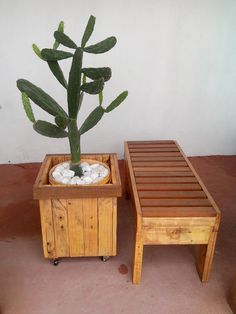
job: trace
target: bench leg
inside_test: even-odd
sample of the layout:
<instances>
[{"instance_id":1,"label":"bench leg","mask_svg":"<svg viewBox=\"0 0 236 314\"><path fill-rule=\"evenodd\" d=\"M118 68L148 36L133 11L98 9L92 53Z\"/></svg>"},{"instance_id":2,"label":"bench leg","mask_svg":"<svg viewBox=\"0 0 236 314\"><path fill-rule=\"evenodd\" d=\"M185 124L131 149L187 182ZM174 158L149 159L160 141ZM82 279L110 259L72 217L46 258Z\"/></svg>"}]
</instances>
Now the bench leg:
<instances>
[{"instance_id":1,"label":"bench leg","mask_svg":"<svg viewBox=\"0 0 236 314\"><path fill-rule=\"evenodd\" d=\"M143 243L142 236L141 234L137 232L136 234L135 245L134 257L133 272L133 284L139 284L141 280L142 265L143 253Z\"/></svg>"},{"instance_id":2,"label":"bench leg","mask_svg":"<svg viewBox=\"0 0 236 314\"><path fill-rule=\"evenodd\" d=\"M124 180L125 185L124 183L125 191L125 197L126 199L130 199L130 191L129 180L129 176L127 164L127 162L125 159L125 164L124 169L125 167Z\"/></svg>"},{"instance_id":3,"label":"bench leg","mask_svg":"<svg viewBox=\"0 0 236 314\"><path fill-rule=\"evenodd\" d=\"M209 280L212 264L215 248L216 239L217 235L217 232L213 230L210 235L209 240L207 245L199 245L197 248L197 268L200 278L202 282L208 282Z\"/></svg>"}]
</instances>

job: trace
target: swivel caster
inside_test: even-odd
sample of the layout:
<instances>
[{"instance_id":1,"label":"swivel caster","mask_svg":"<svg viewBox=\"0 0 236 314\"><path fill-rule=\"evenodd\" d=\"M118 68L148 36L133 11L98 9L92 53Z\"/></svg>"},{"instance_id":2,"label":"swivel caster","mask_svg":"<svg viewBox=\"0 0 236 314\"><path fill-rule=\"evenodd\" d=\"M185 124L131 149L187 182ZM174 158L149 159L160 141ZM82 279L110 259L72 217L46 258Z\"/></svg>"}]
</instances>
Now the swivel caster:
<instances>
[{"instance_id":1,"label":"swivel caster","mask_svg":"<svg viewBox=\"0 0 236 314\"><path fill-rule=\"evenodd\" d=\"M52 262L54 266L57 266L59 263L59 259L57 258L55 259L53 259Z\"/></svg>"},{"instance_id":2,"label":"swivel caster","mask_svg":"<svg viewBox=\"0 0 236 314\"><path fill-rule=\"evenodd\" d=\"M109 256L102 256L101 259L104 263L105 262L111 257Z\"/></svg>"}]
</instances>

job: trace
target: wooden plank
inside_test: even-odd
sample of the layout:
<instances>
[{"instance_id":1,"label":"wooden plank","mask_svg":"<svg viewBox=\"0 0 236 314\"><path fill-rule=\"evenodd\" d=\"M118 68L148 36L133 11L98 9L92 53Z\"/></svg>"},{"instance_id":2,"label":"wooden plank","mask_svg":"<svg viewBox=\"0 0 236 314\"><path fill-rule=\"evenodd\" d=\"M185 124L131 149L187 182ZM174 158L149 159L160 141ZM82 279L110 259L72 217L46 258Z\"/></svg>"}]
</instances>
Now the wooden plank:
<instances>
[{"instance_id":1,"label":"wooden plank","mask_svg":"<svg viewBox=\"0 0 236 314\"><path fill-rule=\"evenodd\" d=\"M36 193L38 192L36 190L42 186L42 185L47 184L48 184L48 174L49 170L52 166L52 158L45 156L44 160L41 166L34 184L33 188L33 192Z\"/></svg>"},{"instance_id":2,"label":"wooden plank","mask_svg":"<svg viewBox=\"0 0 236 314\"><path fill-rule=\"evenodd\" d=\"M137 167L171 167L187 167L187 163L184 161L150 161L132 161L132 164L134 168Z\"/></svg>"},{"instance_id":3,"label":"wooden plank","mask_svg":"<svg viewBox=\"0 0 236 314\"><path fill-rule=\"evenodd\" d=\"M176 207L181 206L211 206L211 204L208 199L140 199L140 202L141 206L146 206L144 207L153 206L172 206Z\"/></svg>"},{"instance_id":4,"label":"wooden plank","mask_svg":"<svg viewBox=\"0 0 236 314\"><path fill-rule=\"evenodd\" d=\"M85 252L85 256L98 256L98 226L97 203L97 199L93 198L85 198L81 201L83 201L84 231L84 238Z\"/></svg>"},{"instance_id":5,"label":"wooden plank","mask_svg":"<svg viewBox=\"0 0 236 314\"><path fill-rule=\"evenodd\" d=\"M55 199L53 200L52 201L52 210L53 214L54 228L56 247L57 256L64 257L70 256L69 245L68 227L67 214L67 204L66 200L59 200Z\"/></svg>"},{"instance_id":6,"label":"wooden plank","mask_svg":"<svg viewBox=\"0 0 236 314\"><path fill-rule=\"evenodd\" d=\"M98 201L98 220L99 224L98 237L98 255L101 256L108 256L112 255L113 249L113 205L112 198L99 198Z\"/></svg>"},{"instance_id":7,"label":"wooden plank","mask_svg":"<svg viewBox=\"0 0 236 314\"><path fill-rule=\"evenodd\" d=\"M177 152L134 152L130 153L131 158L136 157L182 157L181 153L179 151Z\"/></svg>"},{"instance_id":8,"label":"wooden plank","mask_svg":"<svg viewBox=\"0 0 236 314\"><path fill-rule=\"evenodd\" d=\"M176 147L167 148L169 147L165 148L160 148L156 147L158 148L133 148L129 149L130 153L135 153L140 152L144 153L145 152L153 152L151 153L158 152L179 152L179 149Z\"/></svg>"},{"instance_id":9,"label":"wooden plank","mask_svg":"<svg viewBox=\"0 0 236 314\"><path fill-rule=\"evenodd\" d=\"M112 176L116 174L116 179L114 176L112 179L112 184L100 185L91 185L79 186L63 185L53 186L48 184L48 174L52 164L55 160L62 161L69 158L69 155L61 155L47 155L40 169L39 174L44 175L42 180L39 175L34 185L33 191L34 199L68 199L87 198L91 197L96 198L100 197L102 195L105 197L117 197L122 195L121 180L120 182L118 163L116 154L85 154L87 155L82 154L81 157L90 159L94 157L98 159L106 158L110 156L111 160L112 168Z\"/></svg>"},{"instance_id":10,"label":"wooden plank","mask_svg":"<svg viewBox=\"0 0 236 314\"><path fill-rule=\"evenodd\" d=\"M124 146L125 159L128 171L129 178L128 181L130 184L130 189L133 199L134 205L135 203L136 215L136 227L138 231L142 229L142 213L139 199L135 181L135 178L130 157L127 141L126 143L125 141Z\"/></svg>"},{"instance_id":11,"label":"wooden plank","mask_svg":"<svg viewBox=\"0 0 236 314\"><path fill-rule=\"evenodd\" d=\"M155 230L159 228L160 227L169 227L184 226L182 227L196 226L200 227L203 226L214 227L216 222L216 217L173 217L175 218L169 217L164 217L156 218L148 217L144 217L143 220L143 229L146 230Z\"/></svg>"},{"instance_id":12,"label":"wooden plank","mask_svg":"<svg viewBox=\"0 0 236 314\"><path fill-rule=\"evenodd\" d=\"M209 237L212 228L207 226L203 227L188 227L188 228L180 226L181 227L160 227L156 230L146 231L143 232L143 243L146 245L178 245L199 244L204 244L208 243Z\"/></svg>"},{"instance_id":13,"label":"wooden plank","mask_svg":"<svg viewBox=\"0 0 236 314\"><path fill-rule=\"evenodd\" d=\"M194 177L192 172L190 171L155 171L149 172L143 171L139 171L135 170L134 173L135 177Z\"/></svg>"},{"instance_id":14,"label":"wooden plank","mask_svg":"<svg viewBox=\"0 0 236 314\"><path fill-rule=\"evenodd\" d=\"M195 217L215 217L216 213L213 207L211 206L189 206L183 207L185 206L179 207L173 207L175 206L169 207L160 207L154 206L152 207L142 207L142 213L143 217Z\"/></svg>"},{"instance_id":15,"label":"wooden plank","mask_svg":"<svg viewBox=\"0 0 236 314\"><path fill-rule=\"evenodd\" d=\"M210 233L209 241L208 241L207 245L199 246L199 255L196 262L197 269L199 273L200 279L201 277L202 282L208 282L209 280L212 264L215 248L217 234L219 227L220 220L220 216L218 214L215 220L215 224Z\"/></svg>"},{"instance_id":16,"label":"wooden plank","mask_svg":"<svg viewBox=\"0 0 236 314\"><path fill-rule=\"evenodd\" d=\"M102 195L105 197L116 197L121 195L122 191L121 186L113 184L106 184L104 185L91 185L79 186L71 185L59 186L45 185L40 188L36 188L34 191L34 199L58 199L69 198L69 199L76 198L74 199L81 198L87 198L91 197L93 198L97 198Z\"/></svg>"},{"instance_id":17,"label":"wooden plank","mask_svg":"<svg viewBox=\"0 0 236 314\"><path fill-rule=\"evenodd\" d=\"M151 144L129 144L129 150L134 149L141 149L145 148L143 149L150 148L176 148L176 147L175 143L171 143L167 144L169 143L164 144L162 143L158 144L152 143L153 144L149 143Z\"/></svg>"},{"instance_id":18,"label":"wooden plank","mask_svg":"<svg viewBox=\"0 0 236 314\"><path fill-rule=\"evenodd\" d=\"M173 140L139 140L137 141L128 141L126 142L128 146L134 144L172 144L176 142Z\"/></svg>"},{"instance_id":19,"label":"wooden plank","mask_svg":"<svg viewBox=\"0 0 236 314\"><path fill-rule=\"evenodd\" d=\"M67 201L68 215L68 230L69 234L70 252L70 256L84 256L85 254L84 238L83 209L83 203L82 199L68 199Z\"/></svg>"},{"instance_id":20,"label":"wooden plank","mask_svg":"<svg viewBox=\"0 0 236 314\"><path fill-rule=\"evenodd\" d=\"M166 184L160 183L153 183L149 184L145 183L146 184L137 184L137 190L140 191L184 191L201 191L202 189L200 185L196 183L191 184L191 183L184 184L182 183L183 184L176 183L178 184L170 183L171 184L165 183Z\"/></svg>"},{"instance_id":21,"label":"wooden plank","mask_svg":"<svg viewBox=\"0 0 236 314\"><path fill-rule=\"evenodd\" d=\"M216 203L207 189L204 184L200 177L188 159L185 155L181 148L180 147L176 141L176 145L179 149L182 155L185 159L188 164L189 167L197 179L203 190L206 194L213 207L214 207L216 211L218 216L219 216L219 222L220 220L220 216L221 214L219 209Z\"/></svg>"},{"instance_id":22,"label":"wooden plank","mask_svg":"<svg viewBox=\"0 0 236 314\"><path fill-rule=\"evenodd\" d=\"M152 191L146 190L148 191L139 191L138 194L141 199L148 198L160 199L163 198L174 199L172 198L181 199L189 198L196 199L205 199L206 197L205 193L202 191L182 191L184 190L176 191Z\"/></svg>"},{"instance_id":23,"label":"wooden plank","mask_svg":"<svg viewBox=\"0 0 236 314\"><path fill-rule=\"evenodd\" d=\"M166 166L160 167L162 166L158 167L154 166L155 167L143 167L139 166L141 167L133 167L134 171L144 172L151 172L153 173L154 171L161 172L182 172L189 171L189 168L187 167L170 167ZM148 177L148 174L147 175Z\"/></svg>"},{"instance_id":24,"label":"wooden plank","mask_svg":"<svg viewBox=\"0 0 236 314\"><path fill-rule=\"evenodd\" d=\"M184 161L184 158L179 156L161 156L142 156L138 157L134 156L135 157L131 157L132 164L134 162L145 162L149 161L158 162L165 162L169 161L171 162Z\"/></svg>"},{"instance_id":25,"label":"wooden plank","mask_svg":"<svg viewBox=\"0 0 236 314\"><path fill-rule=\"evenodd\" d=\"M113 238L112 249L112 254L109 255L116 256L117 252L117 198L112 198L112 215L113 213L112 220L112 224L113 228L112 233Z\"/></svg>"},{"instance_id":26,"label":"wooden plank","mask_svg":"<svg viewBox=\"0 0 236 314\"><path fill-rule=\"evenodd\" d=\"M161 183L161 185L168 184L173 184L178 183L178 185L182 184L191 183L195 184L201 189L200 185L196 182L198 182L196 178L192 176L193 177L136 177L136 181L137 185L140 184L145 184L146 187L146 184L152 184L150 185ZM147 188L149 188L148 185Z\"/></svg>"},{"instance_id":27,"label":"wooden plank","mask_svg":"<svg viewBox=\"0 0 236 314\"><path fill-rule=\"evenodd\" d=\"M142 267L143 253L143 236L141 232L136 232L135 239L135 245L133 263L133 283L135 284L139 284L141 280Z\"/></svg>"},{"instance_id":28,"label":"wooden plank","mask_svg":"<svg viewBox=\"0 0 236 314\"><path fill-rule=\"evenodd\" d=\"M44 257L53 259L57 257L56 247L55 243L54 230L53 220L52 211L52 207L51 200L40 200L39 203L40 207L41 227L42 235L43 247Z\"/></svg>"}]
</instances>

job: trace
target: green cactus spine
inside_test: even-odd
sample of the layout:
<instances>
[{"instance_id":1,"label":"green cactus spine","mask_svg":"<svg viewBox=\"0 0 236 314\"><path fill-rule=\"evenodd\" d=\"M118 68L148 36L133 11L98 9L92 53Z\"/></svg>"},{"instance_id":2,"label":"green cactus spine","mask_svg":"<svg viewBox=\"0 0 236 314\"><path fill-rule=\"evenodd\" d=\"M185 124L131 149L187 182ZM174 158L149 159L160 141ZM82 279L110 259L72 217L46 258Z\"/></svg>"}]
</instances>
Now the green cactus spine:
<instances>
[{"instance_id":1,"label":"green cactus spine","mask_svg":"<svg viewBox=\"0 0 236 314\"><path fill-rule=\"evenodd\" d=\"M37 45L33 44L33 49L37 56L48 64L49 68L60 84L65 88L67 93L68 113L49 95L39 87L24 79L17 80L17 86L22 94L22 100L27 116L32 123L35 131L42 135L55 138L59 138L68 137L70 146L71 158L71 170L75 171L75 175L82 176L82 170L80 166L80 159L81 149L80 141L81 135L93 128L102 118L104 114L113 110L123 102L128 94L127 90L123 92L105 108L102 106L103 98L103 90L105 82L111 78L111 70L109 67L91 68L83 68L83 53L99 54L107 52L115 46L117 39L113 36L109 37L93 45L86 46L92 34L95 23L95 16L90 16L81 41L81 46L78 45L64 33L64 22L60 22L58 28L54 33L55 40L52 48L46 48L41 50ZM93 95L98 94L98 105L87 117L78 129L77 118L82 102L84 93ZM30 100L47 112L55 117L55 124L45 121L35 119L30 102ZM68 82L65 78L58 61L60 61L68 58L72 59ZM61 45L74 50L71 52L56 49Z\"/></svg>"}]
</instances>

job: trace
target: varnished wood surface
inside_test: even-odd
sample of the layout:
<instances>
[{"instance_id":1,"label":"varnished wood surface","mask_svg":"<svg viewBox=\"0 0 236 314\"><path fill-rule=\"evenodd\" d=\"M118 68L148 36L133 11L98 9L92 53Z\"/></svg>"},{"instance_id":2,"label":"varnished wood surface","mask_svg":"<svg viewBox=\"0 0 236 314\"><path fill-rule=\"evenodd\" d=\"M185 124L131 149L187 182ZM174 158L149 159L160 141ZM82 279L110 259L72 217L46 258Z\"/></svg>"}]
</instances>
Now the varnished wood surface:
<instances>
[{"instance_id":1,"label":"varnished wood surface","mask_svg":"<svg viewBox=\"0 0 236 314\"><path fill-rule=\"evenodd\" d=\"M179 216L199 217L202 216L216 216L217 211L216 204L212 204L212 199L206 191L203 186L186 157L176 142L172 141L135 141L127 142L127 147L134 176L135 183L143 216L153 216L158 217L163 215L172 217Z\"/></svg>"},{"instance_id":2,"label":"varnished wood surface","mask_svg":"<svg viewBox=\"0 0 236 314\"><path fill-rule=\"evenodd\" d=\"M125 142L126 188L131 196L136 212L136 232L134 252L133 279L133 283L138 284L141 280L143 249L143 245L168 245L172 244L179 245L190 244L198 246L198 253L196 263L198 272L202 282L207 282L209 279L214 252L217 234L220 221L220 212L216 204L200 178L179 146L176 141L134 141L130 142Z\"/></svg>"},{"instance_id":3,"label":"varnished wood surface","mask_svg":"<svg viewBox=\"0 0 236 314\"><path fill-rule=\"evenodd\" d=\"M67 155L46 155L41 167L33 188L33 193L34 199L58 199L69 198L73 199L80 198L96 198L101 196L108 197L118 197L122 195L121 182L118 165L117 154L88 154L84 155L82 154L81 158L98 160L108 164L110 166L111 174L111 182L107 184L99 185L100 184L94 185L77 186L73 185L63 185L53 186L49 184L48 179L48 175L49 171L52 167L58 163L64 162L69 160L70 156L66 154Z\"/></svg>"}]
</instances>

